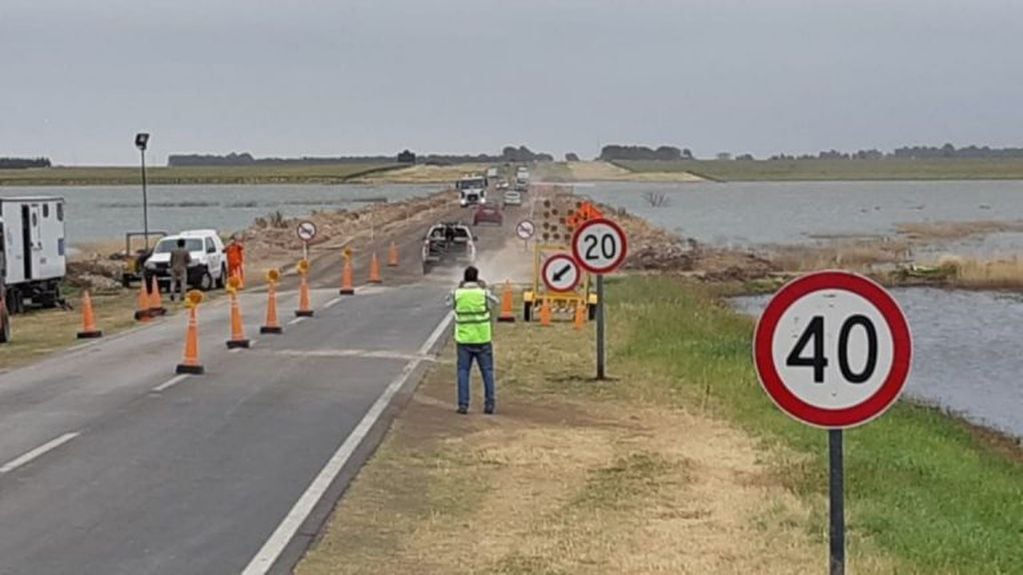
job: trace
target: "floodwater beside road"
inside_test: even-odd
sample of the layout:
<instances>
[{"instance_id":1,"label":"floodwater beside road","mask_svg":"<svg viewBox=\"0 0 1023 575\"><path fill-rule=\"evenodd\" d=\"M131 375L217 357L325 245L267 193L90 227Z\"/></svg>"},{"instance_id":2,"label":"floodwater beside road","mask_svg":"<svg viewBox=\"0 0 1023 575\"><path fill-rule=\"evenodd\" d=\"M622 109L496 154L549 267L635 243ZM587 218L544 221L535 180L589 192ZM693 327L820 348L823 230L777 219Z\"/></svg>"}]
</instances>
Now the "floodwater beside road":
<instances>
[{"instance_id":1,"label":"floodwater beside road","mask_svg":"<svg viewBox=\"0 0 1023 575\"><path fill-rule=\"evenodd\" d=\"M917 222L1014 221L1023 219L1023 181L893 181L837 182L818 182L666 183L603 182L577 185L576 193L626 210L664 229L707 243L724 246L747 247L768 244L812 243L823 237L895 235L895 224ZM995 248L1023 250L1023 236L1006 245L1007 238L1002 238ZM653 208L645 196L652 193L665 195L667 205ZM969 250L985 252L982 246L970 245ZM951 253L960 253L951 245Z\"/></svg>"},{"instance_id":2,"label":"floodwater beside road","mask_svg":"<svg viewBox=\"0 0 1023 575\"><path fill-rule=\"evenodd\" d=\"M1019 350L1023 347L1023 296L1002 293L943 290L934 288L903 288L890 290L906 313L913 336L914 354L912 370L905 392L909 397L950 410L973 422L1023 439L1023 389L1019 376L1023 363ZM732 301L737 310L758 317L771 296L735 297Z\"/></svg>"},{"instance_id":3,"label":"floodwater beside road","mask_svg":"<svg viewBox=\"0 0 1023 575\"><path fill-rule=\"evenodd\" d=\"M417 196L424 196L442 190L442 185L304 185L283 185L149 186L147 192L149 207L149 229L172 233L185 229L213 228L223 233L244 229L257 218L279 210L285 217L303 216L315 210L357 209L375 201L397 201ZM126 231L139 231L143 229L141 186L76 186L34 187L5 187L0 190L0 197L27 196L63 196L67 203L66 229L69 245L123 237Z\"/></svg>"}]
</instances>

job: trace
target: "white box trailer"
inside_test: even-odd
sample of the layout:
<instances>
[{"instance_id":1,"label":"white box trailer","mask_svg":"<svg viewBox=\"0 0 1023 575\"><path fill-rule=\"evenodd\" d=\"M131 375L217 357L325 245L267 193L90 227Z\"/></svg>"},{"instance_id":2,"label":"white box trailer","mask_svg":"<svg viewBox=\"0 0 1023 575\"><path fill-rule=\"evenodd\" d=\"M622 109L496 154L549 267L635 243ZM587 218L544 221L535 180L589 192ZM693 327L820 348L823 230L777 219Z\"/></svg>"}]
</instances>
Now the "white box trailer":
<instances>
[{"instance_id":1,"label":"white box trailer","mask_svg":"<svg viewBox=\"0 0 1023 575\"><path fill-rule=\"evenodd\" d=\"M5 291L6 308L14 314L23 311L26 300L44 307L53 307L60 302L59 285L66 273L65 202L62 197L14 197L0 198L0 285Z\"/></svg>"}]
</instances>

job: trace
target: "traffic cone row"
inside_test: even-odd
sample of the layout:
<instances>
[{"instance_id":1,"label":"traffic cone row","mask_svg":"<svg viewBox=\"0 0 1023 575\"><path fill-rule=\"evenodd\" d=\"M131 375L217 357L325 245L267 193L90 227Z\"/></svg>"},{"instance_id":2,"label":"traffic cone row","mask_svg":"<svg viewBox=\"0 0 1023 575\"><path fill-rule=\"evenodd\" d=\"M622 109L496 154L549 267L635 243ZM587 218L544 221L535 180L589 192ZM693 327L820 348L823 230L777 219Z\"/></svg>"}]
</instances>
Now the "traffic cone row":
<instances>
[{"instance_id":1,"label":"traffic cone row","mask_svg":"<svg viewBox=\"0 0 1023 575\"><path fill-rule=\"evenodd\" d=\"M513 293L510 280L506 281L502 295L501 310L500 314L498 317L498 322L515 322L515 317L513 309Z\"/></svg>"},{"instance_id":2,"label":"traffic cone row","mask_svg":"<svg viewBox=\"0 0 1023 575\"><path fill-rule=\"evenodd\" d=\"M314 314L310 304L310 290L307 279L307 273L300 273L300 299L299 308L295 312L296 317L312 317Z\"/></svg>"},{"instance_id":3,"label":"traffic cone row","mask_svg":"<svg viewBox=\"0 0 1023 575\"><path fill-rule=\"evenodd\" d=\"M151 288L149 294L149 303L148 312L152 317L166 315L167 310L163 305L158 282L156 277L154 275L151 279Z\"/></svg>"},{"instance_id":4,"label":"traffic cone row","mask_svg":"<svg viewBox=\"0 0 1023 575\"><path fill-rule=\"evenodd\" d=\"M182 362L177 366L176 371L179 374L201 375L205 372L204 367L199 361L198 324L197 317L198 307L201 300L201 292L189 292L200 294L195 298L189 298L188 303L189 312L184 353Z\"/></svg>"},{"instance_id":5,"label":"traffic cone row","mask_svg":"<svg viewBox=\"0 0 1023 575\"><path fill-rule=\"evenodd\" d=\"M353 284L353 269L350 257L346 257L342 273L342 280L341 287L339 291L340 295L353 295L355 292Z\"/></svg>"},{"instance_id":6,"label":"traffic cone row","mask_svg":"<svg viewBox=\"0 0 1023 575\"><path fill-rule=\"evenodd\" d=\"M102 332L96 326L92 302L89 292L85 290L82 295L82 305L83 327L77 334L77 339L88 339L102 337Z\"/></svg>"},{"instance_id":7,"label":"traffic cone row","mask_svg":"<svg viewBox=\"0 0 1023 575\"><path fill-rule=\"evenodd\" d=\"M388 256L387 267L397 267L399 264L399 252L396 244L392 241L389 248L388 252Z\"/></svg>"},{"instance_id":8,"label":"traffic cone row","mask_svg":"<svg viewBox=\"0 0 1023 575\"><path fill-rule=\"evenodd\" d=\"M232 349L245 348L249 348L251 344L250 340L245 337L243 320L241 313L238 295L236 286L229 289L230 303L230 311L231 337L226 343L227 348Z\"/></svg>"},{"instance_id":9,"label":"traffic cone row","mask_svg":"<svg viewBox=\"0 0 1023 575\"><path fill-rule=\"evenodd\" d=\"M283 333L283 328L278 321L277 310L276 282L270 282L268 286L268 302L267 306L266 319L264 324L260 329L260 334L279 334Z\"/></svg>"},{"instance_id":10,"label":"traffic cone row","mask_svg":"<svg viewBox=\"0 0 1023 575\"><path fill-rule=\"evenodd\" d=\"M548 327L552 325L552 312L549 298L544 298L541 305L540 312L540 322L542 326L548 326Z\"/></svg>"},{"instance_id":11,"label":"traffic cone row","mask_svg":"<svg viewBox=\"0 0 1023 575\"><path fill-rule=\"evenodd\" d=\"M378 284L383 282L380 273L380 267L378 258L376 252L371 255L370 267L368 283Z\"/></svg>"}]
</instances>

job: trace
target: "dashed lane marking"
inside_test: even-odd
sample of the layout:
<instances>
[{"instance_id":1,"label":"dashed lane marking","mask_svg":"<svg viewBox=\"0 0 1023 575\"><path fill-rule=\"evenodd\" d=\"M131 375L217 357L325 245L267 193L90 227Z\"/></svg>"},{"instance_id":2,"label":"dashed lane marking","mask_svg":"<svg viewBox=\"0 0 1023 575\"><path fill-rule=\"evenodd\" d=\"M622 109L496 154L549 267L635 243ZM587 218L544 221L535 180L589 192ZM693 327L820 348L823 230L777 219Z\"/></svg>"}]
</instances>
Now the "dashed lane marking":
<instances>
[{"instance_id":1,"label":"dashed lane marking","mask_svg":"<svg viewBox=\"0 0 1023 575\"><path fill-rule=\"evenodd\" d=\"M25 465L38 458L46 453L55 449L79 436L80 432L70 432L64 434L25 453L0 467L0 474L5 474Z\"/></svg>"}]
</instances>

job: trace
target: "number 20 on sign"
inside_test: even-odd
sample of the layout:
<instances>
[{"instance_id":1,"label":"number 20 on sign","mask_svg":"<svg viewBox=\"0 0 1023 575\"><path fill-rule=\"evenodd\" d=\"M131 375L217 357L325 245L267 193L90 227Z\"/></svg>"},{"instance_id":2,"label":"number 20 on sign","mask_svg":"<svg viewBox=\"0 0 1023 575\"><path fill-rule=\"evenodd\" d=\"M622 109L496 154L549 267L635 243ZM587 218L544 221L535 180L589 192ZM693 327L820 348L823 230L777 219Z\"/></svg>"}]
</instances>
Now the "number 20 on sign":
<instances>
[{"instance_id":1,"label":"number 20 on sign","mask_svg":"<svg viewBox=\"0 0 1023 575\"><path fill-rule=\"evenodd\" d=\"M838 271L824 271L801 277L784 286L771 300L758 322L754 338L754 359L759 379L764 390L780 409L798 421L829 430L829 533L829 572L833 575L843 575L845 570L843 429L859 425L879 416L894 403L902 391L910 370L912 351L911 334L904 314L890 294L879 285L862 276Z\"/></svg>"}]
</instances>

